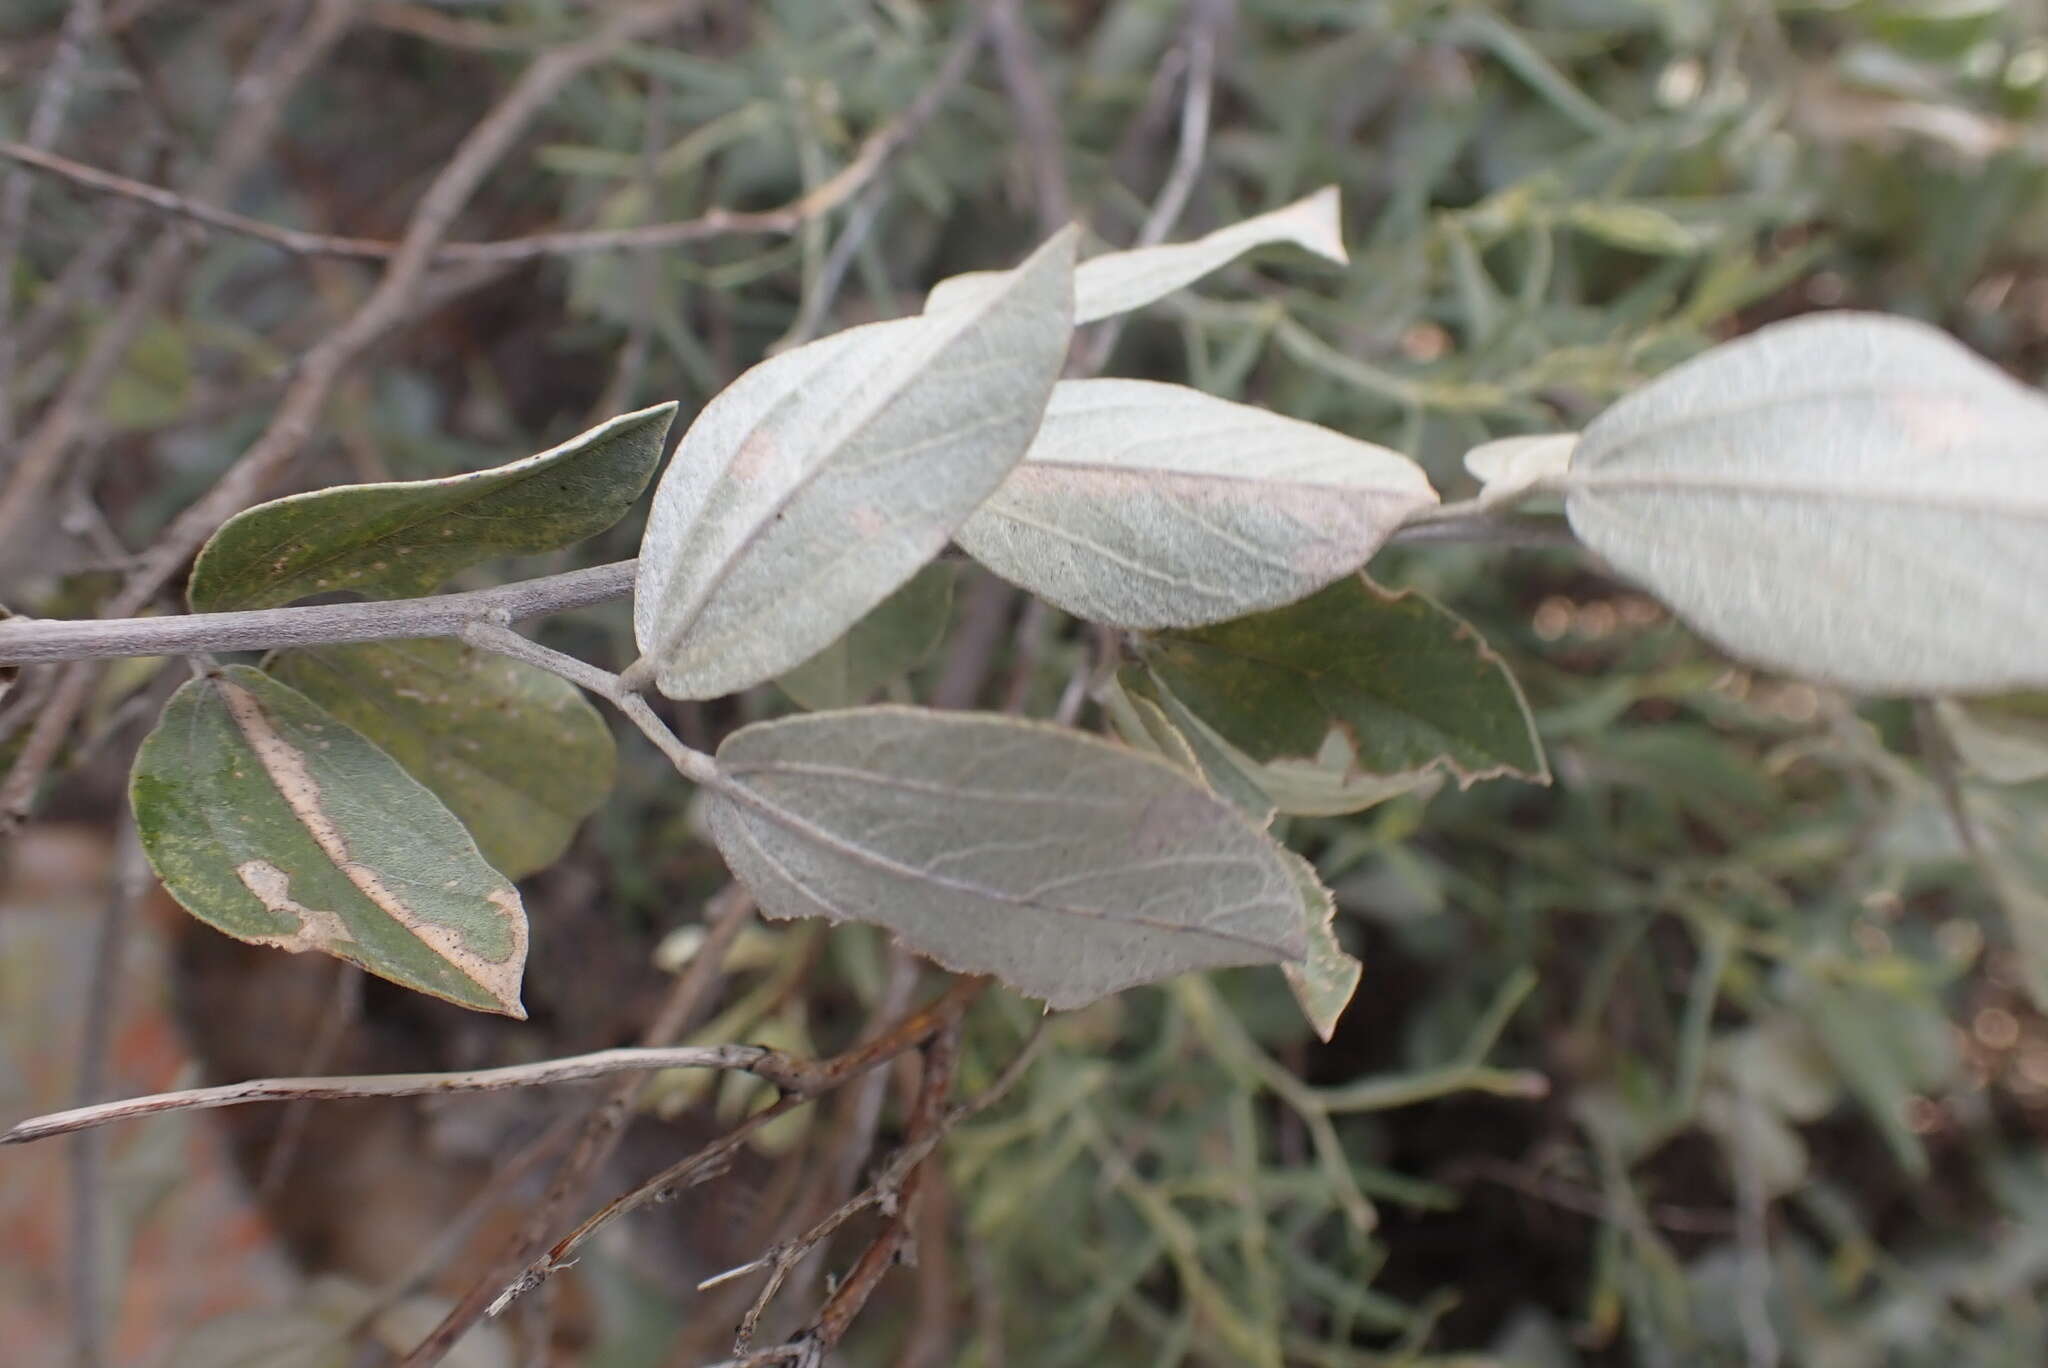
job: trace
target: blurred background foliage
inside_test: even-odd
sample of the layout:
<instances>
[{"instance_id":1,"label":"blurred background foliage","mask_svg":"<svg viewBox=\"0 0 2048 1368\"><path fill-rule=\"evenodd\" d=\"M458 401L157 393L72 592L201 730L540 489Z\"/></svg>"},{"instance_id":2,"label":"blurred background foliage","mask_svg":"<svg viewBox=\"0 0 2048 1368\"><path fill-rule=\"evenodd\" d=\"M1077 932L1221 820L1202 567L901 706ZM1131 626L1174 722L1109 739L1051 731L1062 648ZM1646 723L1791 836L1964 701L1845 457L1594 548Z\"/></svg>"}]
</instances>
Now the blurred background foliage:
<instances>
[{"instance_id":1,"label":"blurred background foliage","mask_svg":"<svg viewBox=\"0 0 2048 1368\"><path fill-rule=\"evenodd\" d=\"M1286 834L1338 892L1341 936L1366 962L1365 984L1330 1045L1316 1043L1270 972L1178 982L1061 1018L1018 1093L950 1143L941 1230L854 1336L846 1361L978 1364L2039 1365L2048 1346L2048 1034L2006 916L2048 918L2048 788L1941 777L1942 734L1908 702L1859 700L1733 666L1577 551L1444 544L1390 550L1373 572L1453 606L1505 655L1531 700L1557 780L1407 795L1350 818L1294 819ZM2035 385L2048 370L2048 13L2040 0L1238 0L1035 0L1016 9L1053 124L1040 129L989 51L866 190L796 232L534 262L502 273L398 331L342 383L290 486L448 474L535 451L608 414L673 397L689 412L767 352L823 331L911 311L940 275L1010 262L1072 207L1102 244L1130 243L1174 162L1195 25L1216 41L1212 122L1178 237L1340 185L1352 266L1271 252L1129 322L1105 372L1181 381L1409 451L1450 500L1472 492L1460 456L1489 436L1574 428L1647 376L1757 323L1817 308L1866 307L1930 319ZM572 84L460 220L461 238L637 224L781 204L827 178L930 83L977 7L896 0L707 0L688 23ZM371 270L208 231L172 302L144 325L31 540L0 550L10 606L44 616L91 612L119 565L222 472L261 426L283 370L364 294ZM281 133L231 206L279 225L388 238L467 126L532 55L587 33L600 6L557 0L364 3L353 30L292 98ZM404 1068L618 1043L718 877L680 786L655 756L627 745L620 789L562 865L534 880L536 1043L370 987L363 1011ZM293 5L125 0L86 59L65 154L170 185L216 135L233 75ZM41 180L17 274L15 413L33 418L118 297L151 214ZM714 1356L732 1314L701 1311L694 1277L752 1256L702 1232L752 1226L691 1205L588 1262L577 1362L616 1368ZM886 949L860 930L773 925L743 939L715 1037L830 1046L892 990ZM45 810L110 823L153 670L114 675ZM230 946L190 944L179 963L199 1054L216 1071L280 1072L218 1043L270 1008L211 993ZM65 6L17 0L0 17L0 120L18 138ZM1075 625L1042 614L997 671L1044 716L1091 646ZM725 1197L754 1214L834 1114L766 1137ZM987 1080L1036 1010L1004 998L976 1013L964 1087ZM612 664L630 658L628 616L616 605L552 625L555 644ZM1950 820L1961 803L2008 831L2002 907ZM693 741L791 704L767 689L677 717ZM750 1100L677 1089L664 1109L733 1115ZM576 552L578 564L632 554L632 524ZM967 575L955 612L1014 611ZM0 716L0 758L21 742L20 700ZM453 1163L426 1139L389 1165ZM928 699L945 653L897 690Z\"/></svg>"}]
</instances>

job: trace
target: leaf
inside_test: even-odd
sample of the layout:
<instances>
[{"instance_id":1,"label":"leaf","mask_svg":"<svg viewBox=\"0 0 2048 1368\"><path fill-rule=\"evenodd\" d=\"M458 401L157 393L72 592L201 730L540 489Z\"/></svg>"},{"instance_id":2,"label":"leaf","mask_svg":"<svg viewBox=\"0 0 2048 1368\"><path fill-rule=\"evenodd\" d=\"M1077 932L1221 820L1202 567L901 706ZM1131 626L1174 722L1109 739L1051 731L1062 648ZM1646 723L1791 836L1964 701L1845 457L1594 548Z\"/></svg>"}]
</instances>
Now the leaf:
<instances>
[{"instance_id":1,"label":"leaf","mask_svg":"<svg viewBox=\"0 0 2048 1368\"><path fill-rule=\"evenodd\" d=\"M1983 875L2000 902L2017 955L2021 981L2036 1009L2048 1008L2048 802L2024 788L1973 793L1970 809L1979 837L1977 850Z\"/></svg>"},{"instance_id":2,"label":"leaf","mask_svg":"<svg viewBox=\"0 0 2048 1368\"><path fill-rule=\"evenodd\" d=\"M2024 784L2048 777L2048 693L2024 693L1970 700L1940 699L1935 702L1936 712L1960 759L1972 772L1996 784Z\"/></svg>"},{"instance_id":3,"label":"leaf","mask_svg":"<svg viewBox=\"0 0 2048 1368\"><path fill-rule=\"evenodd\" d=\"M1698 253L1704 244L1701 235L1663 212L1642 204L1589 201L1570 205L1561 215L1563 222L1611 246L1648 255L1689 256Z\"/></svg>"},{"instance_id":4,"label":"leaf","mask_svg":"<svg viewBox=\"0 0 2048 1368\"><path fill-rule=\"evenodd\" d=\"M617 417L545 452L487 470L434 480L338 486L275 500L244 511L223 525L202 550L192 572L187 598L195 612L261 608L337 591L351 591L373 599L426 595L458 570L495 557L554 550L598 533L618 521L639 497L657 465L677 405L669 403Z\"/></svg>"},{"instance_id":5,"label":"leaf","mask_svg":"<svg viewBox=\"0 0 2048 1368\"><path fill-rule=\"evenodd\" d=\"M792 668L830 645L941 550L953 531L1020 460L1037 426L1071 340L1072 229L1057 235L1007 278L1005 288L968 308L857 328L783 354L751 370L705 407L684 438L656 495L640 559L633 614L642 659L626 673L629 684L653 679L671 698L708 698L730 693Z\"/></svg>"},{"instance_id":6,"label":"leaf","mask_svg":"<svg viewBox=\"0 0 2048 1368\"><path fill-rule=\"evenodd\" d=\"M1872 693L1976 693L2048 685L2048 460L2048 399L2015 383L1934 329L1902 319L1841 312L1776 324L1696 358L1610 408L1586 428L1567 479L1567 513L1579 538L1731 654L1760 665Z\"/></svg>"},{"instance_id":7,"label":"leaf","mask_svg":"<svg viewBox=\"0 0 2048 1368\"><path fill-rule=\"evenodd\" d=\"M279 653L264 663L266 670L368 738L444 801L473 837L486 861L515 880L553 863L565 851L579 824L606 799L616 775L616 752L609 726L574 685L536 668L445 639L312 647Z\"/></svg>"},{"instance_id":8,"label":"leaf","mask_svg":"<svg viewBox=\"0 0 2048 1368\"><path fill-rule=\"evenodd\" d=\"M20 672L19 667L14 665L0 666L0 701L4 701L18 681ZM16 616L4 604L0 604L0 622Z\"/></svg>"},{"instance_id":9,"label":"leaf","mask_svg":"<svg viewBox=\"0 0 2048 1368\"><path fill-rule=\"evenodd\" d=\"M1316 426L1170 384L1126 380L1084 380L1059 383L1026 459L956 533L958 544L996 573L1080 617L1124 628L1184 627L1226 620L1294 601L1361 567L1408 515L1437 501L1424 473L1405 456Z\"/></svg>"},{"instance_id":10,"label":"leaf","mask_svg":"<svg viewBox=\"0 0 2048 1368\"><path fill-rule=\"evenodd\" d=\"M1501 660L1464 621L1413 591L1389 592L1358 574L1290 607L1212 627L1157 634L1144 641L1140 654L1166 690L1194 716L1259 765L1289 761L1343 764L1342 775L1411 781L1441 769L1464 785L1504 775L1547 783L1549 776L1525 701Z\"/></svg>"},{"instance_id":11,"label":"leaf","mask_svg":"<svg viewBox=\"0 0 2048 1368\"><path fill-rule=\"evenodd\" d=\"M1256 247L1290 242L1337 264L1349 263L1340 228L1341 206L1337 187L1331 185L1282 208L1233 224L1191 241L1101 254L1080 264L1075 273L1075 324L1082 325L1140 308L1190 284ZM995 272L974 272L943 279L929 292L925 313L960 307L980 297L1001 275Z\"/></svg>"},{"instance_id":12,"label":"leaf","mask_svg":"<svg viewBox=\"0 0 2048 1368\"><path fill-rule=\"evenodd\" d=\"M958 972L988 973L1055 1008L1077 1007L1122 989L1198 969L1299 959L1305 949L1300 890L1282 849L1174 766L1068 729L990 715L878 707L792 717L746 727L728 736L717 757L726 781L713 793L708 816L713 839L735 874L771 917L821 916L883 925L911 948Z\"/></svg>"},{"instance_id":13,"label":"leaf","mask_svg":"<svg viewBox=\"0 0 2048 1368\"><path fill-rule=\"evenodd\" d=\"M1282 963L1281 969L1290 989L1320 1039L1329 1042L1362 977L1362 962L1344 951L1334 931L1335 902L1311 863L1290 851L1285 854L1300 896L1302 925L1308 942L1308 953L1302 961Z\"/></svg>"},{"instance_id":14,"label":"leaf","mask_svg":"<svg viewBox=\"0 0 2048 1368\"><path fill-rule=\"evenodd\" d=\"M1565 476L1580 435L1575 433L1528 436L1516 436L1487 442L1469 450L1464 458L1465 469L1483 484L1477 502L1485 509L1506 505L1541 487L1550 486Z\"/></svg>"},{"instance_id":15,"label":"leaf","mask_svg":"<svg viewBox=\"0 0 2048 1368\"><path fill-rule=\"evenodd\" d=\"M238 939L293 951L320 950L402 985L467 1006L524 1019L518 993L528 939L525 914L516 889L484 862L470 836L443 803L375 745L295 691L250 666L230 666L182 686L137 754L129 788L142 845L170 894L199 919Z\"/></svg>"},{"instance_id":16,"label":"leaf","mask_svg":"<svg viewBox=\"0 0 2048 1368\"><path fill-rule=\"evenodd\" d=\"M923 663L943 640L950 622L952 596L959 569L955 563L935 562L927 565L825 650L777 678L777 685L802 707L814 711L853 706L867 701L875 692Z\"/></svg>"},{"instance_id":17,"label":"leaf","mask_svg":"<svg viewBox=\"0 0 2048 1368\"><path fill-rule=\"evenodd\" d=\"M1240 809L1249 820L1262 829L1269 826L1277 811L1275 802L1250 775L1255 766L1164 696L1156 681L1140 667L1127 667L1111 679L1102 691L1102 704L1114 727L1126 743L1155 755L1200 778L1213 791Z\"/></svg>"}]
</instances>

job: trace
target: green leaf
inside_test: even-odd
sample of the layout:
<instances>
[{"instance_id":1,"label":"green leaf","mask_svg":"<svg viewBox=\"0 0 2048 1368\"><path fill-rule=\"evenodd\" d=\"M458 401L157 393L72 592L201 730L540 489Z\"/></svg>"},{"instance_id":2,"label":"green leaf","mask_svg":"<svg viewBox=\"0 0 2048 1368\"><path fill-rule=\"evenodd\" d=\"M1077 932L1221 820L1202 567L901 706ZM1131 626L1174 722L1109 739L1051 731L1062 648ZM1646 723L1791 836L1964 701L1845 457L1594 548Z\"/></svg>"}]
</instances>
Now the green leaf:
<instances>
[{"instance_id":1,"label":"green leaf","mask_svg":"<svg viewBox=\"0 0 2048 1368\"><path fill-rule=\"evenodd\" d=\"M462 825L440 800L375 745L303 696L252 667L231 666L182 686L137 754L129 788L142 845L170 894L197 917L234 938L297 952L318 949L399 984L467 1006L524 1019L518 991L527 947L526 917L516 889L484 860Z\"/></svg>"},{"instance_id":2,"label":"green leaf","mask_svg":"<svg viewBox=\"0 0 2048 1368\"><path fill-rule=\"evenodd\" d=\"M1119 627L1142 629L1216 622L1292 602L1361 567L1408 515L1437 502L1427 477L1407 456L1309 424L1170 384L1127 380L1083 380L1058 384L1028 455L955 535L960 545L994 572L1078 616Z\"/></svg>"},{"instance_id":3,"label":"green leaf","mask_svg":"<svg viewBox=\"0 0 2048 1368\"><path fill-rule=\"evenodd\" d=\"M1566 479L1568 516L1579 538L1731 654L1762 666L1877 694L1994 692L2047 685L2048 681L2048 398L2021 386L1932 328L1902 319L1840 312L1765 327L1679 367L1600 415L1585 431Z\"/></svg>"},{"instance_id":4,"label":"green leaf","mask_svg":"<svg viewBox=\"0 0 2048 1368\"><path fill-rule=\"evenodd\" d=\"M1212 627L1156 634L1143 643L1140 653L1167 691L1220 737L1260 764L1309 761L1349 776L1415 780L1440 769L1465 784L1502 775L1547 782L1548 774L1525 702L1503 663L1466 623L1418 593L1387 591L1358 574L1290 607Z\"/></svg>"},{"instance_id":5,"label":"green leaf","mask_svg":"<svg viewBox=\"0 0 2048 1368\"><path fill-rule=\"evenodd\" d=\"M1021 458L1037 428L1071 340L1073 229L1056 236L1006 279L1004 288L964 308L857 328L784 353L748 372L705 407L689 430L659 487L642 546L634 602L635 633L643 658L626 672L630 685L652 680L671 698L709 698L731 693L793 668L830 645L938 553L954 531Z\"/></svg>"},{"instance_id":6,"label":"green leaf","mask_svg":"<svg viewBox=\"0 0 2048 1368\"><path fill-rule=\"evenodd\" d=\"M825 650L777 678L777 685L802 707L814 711L853 706L868 701L876 691L924 663L943 640L948 627L958 564L936 561L927 565Z\"/></svg>"},{"instance_id":7,"label":"green leaf","mask_svg":"<svg viewBox=\"0 0 2048 1368\"><path fill-rule=\"evenodd\" d=\"M1256 826L1268 828L1277 810L1275 800L1251 776L1256 766L1189 715L1160 688L1155 678L1141 667L1125 667L1102 690L1101 702L1112 724L1126 743L1159 757L1201 779L1213 791L1239 808Z\"/></svg>"},{"instance_id":8,"label":"green leaf","mask_svg":"<svg viewBox=\"0 0 2048 1368\"><path fill-rule=\"evenodd\" d=\"M657 465L677 405L669 403L617 417L555 448L493 469L435 480L340 486L279 499L249 509L226 522L200 552L187 593L195 612L258 608L337 591L351 591L374 599L424 595L461 569L495 557L551 551L593 535L616 523L640 496Z\"/></svg>"},{"instance_id":9,"label":"green leaf","mask_svg":"<svg viewBox=\"0 0 2048 1368\"><path fill-rule=\"evenodd\" d=\"M1167 763L1071 730L994 715L881 707L792 717L742 728L717 753L724 779L709 803L709 829L733 872L771 917L817 916L882 925L913 949L958 972L990 974L1055 1008L1076 1007L1122 989L1199 969L1300 959L1306 948L1300 888L1283 850L1195 780Z\"/></svg>"},{"instance_id":10,"label":"green leaf","mask_svg":"<svg viewBox=\"0 0 2048 1368\"><path fill-rule=\"evenodd\" d=\"M1285 853L1300 896L1302 923L1309 947L1304 960L1282 964L1283 975L1304 1014L1321 1040L1329 1041L1342 1014L1353 997L1364 972L1361 962L1343 950L1334 930L1335 903L1330 892L1324 887L1313 865L1291 851Z\"/></svg>"},{"instance_id":11,"label":"green leaf","mask_svg":"<svg viewBox=\"0 0 2048 1368\"><path fill-rule=\"evenodd\" d=\"M1642 204L1588 201L1570 205L1562 214L1562 221L1612 246L1648 255L1689 256L1698 253L1704 244L1701 235L1663 212Z\"/></svg>"},{"instance_id":12,"label":"green leaf","mask_svg":"<svg viewBox=\"0 0 2048 1368\"><path fill-rule=\"evenodd\" d=\"M472 835L486 860L509 878L521 878L558 860L581 821L606 799L615 778L617 753L605 720L574 685L533 667L444 639L310 647L279 653L264 663L266 670L366 736L442 799Z\"/></svg>"},{"instance_id":13,"label":"green leaf","mask_svg":"<svg viewBox=\"0 0 2048 1368\"><path fill-rule=\"evenodd\" d=\"M1349 263L1340 230L1340 202L1337 188L1331 185L1287 206L1225 227L1193 241L1101 254L1080 264L1075 273L1075 324L1083 325L1139 308L1191 284L1258 246L1290 242L1339 265ZM962 307L993 288L1001 273L973 272L941 280L928 295L925 312Z\"/></svg>"}]
</instances>

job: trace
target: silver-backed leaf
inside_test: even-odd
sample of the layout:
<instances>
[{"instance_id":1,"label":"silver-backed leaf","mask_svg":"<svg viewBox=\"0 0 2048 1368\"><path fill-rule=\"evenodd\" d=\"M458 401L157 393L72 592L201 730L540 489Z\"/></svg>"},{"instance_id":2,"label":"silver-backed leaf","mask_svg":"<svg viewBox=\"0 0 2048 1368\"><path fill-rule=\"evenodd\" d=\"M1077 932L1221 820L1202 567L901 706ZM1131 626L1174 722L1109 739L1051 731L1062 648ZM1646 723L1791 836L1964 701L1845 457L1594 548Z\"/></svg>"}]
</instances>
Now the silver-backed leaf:
<instances>
[{"instance_id":1,"label":"silver-backed leaf","mask_svg":"<svg viewBox=\"0 0 2048 1368\"><path fill-rule=\"evenodd\" d=\"M1075 277L1075 323L1080 326L1139 308L1191 284L1256 247L1290 242L1339 265L1349 262L1340 229L1340 201L1337 186L1328 186L1282 208L1235 223L1193 240L1101 254L1079 264ZM973 272L941 280L928 295L925 312L959 307L993 288L1001 272Z\"/></svg>"},{"instance_id":2,"label":"silver-backed leaf","mask_svg":"<svg viewBox=\"0 0 2048 1368\"><path fill-rule=\"evenodd\" d=\"M748 726L727 737L716 758L725 780L710 793L709 829L734 873L771 917L820 916L882 925L912 948L959 972L988 973L1056 1008L1076 1007L1116 991L1195 970L1300 959L1307 949L1300 888L1283 850L1195 779L1168 763L1070 729L993 715L880 707L791 717Z\"/></svg>"},{"instance_id":3,"label":"silver-backed leaf","mask_svg":"<svg viewBox=\"0 0 2048 1368\"><path fill-rule=\"evenodd\" d=\"M2048 398L2017 383L1935 329L1901 318L1834 312L1766 327L1682 365L1606 411L1586 428L1565 481L1567 514L1577 535L1622 573L1646 586L1696 629L1737 657L1770 668L1871 693L1990 692L2047 685L2048 681Z\"/></svg>"},{"instance_id":4,"label":"silver-backed leaf","mask_svg":"<svg viewBox=\"0 0 2048 1368\"><path fill-rule=\"evenodd\" d=\"M1189 627L1224 621L1296 601L1360 568L1409 515L1437 501L1421 468L1401 454L1310 424L1171 384L1128 380L1076 380L1056 385L1042 425L1025 459L956 532L958 544L999 575L1082 618L1130 629Z\"/></svg>"},{"instance_id":5,"label":"silver-backed leaf","mask_svg":"<svg viewBox=\"0 0 2048 1368\"><path fill-rule=\"evenodd\" d=\"M780 355L744 375L703 410L686 434L656 495L639 562L633 617L642 658L627 674L632 683L651 678L671 698L709 698L733 692L800 664L828 646L941 550L953 531L997 486L1029 445L1071 341L1073 231L1064 230L1007 277L1002 289L959 309L853 329Z\"/></svg>"}]
</instances>

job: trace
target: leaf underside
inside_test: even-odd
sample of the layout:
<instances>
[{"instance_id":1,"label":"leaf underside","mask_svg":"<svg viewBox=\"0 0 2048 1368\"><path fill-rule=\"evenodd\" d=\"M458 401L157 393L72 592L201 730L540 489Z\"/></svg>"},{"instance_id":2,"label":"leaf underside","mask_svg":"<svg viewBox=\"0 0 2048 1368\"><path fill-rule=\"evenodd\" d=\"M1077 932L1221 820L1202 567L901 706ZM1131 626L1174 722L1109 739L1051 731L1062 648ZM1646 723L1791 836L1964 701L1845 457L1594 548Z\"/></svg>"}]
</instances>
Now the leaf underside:
<instances>
[{"instance_id":1,"label":"leaf underside","mask_svg":"<svg viewBox=\"0 0 2048 1368\"><path fill-rule=\"evenodd\" d=\"M1300 888L1283 850L1202 785L1171 765L1071 730L997 716L881 707L787 718L742 728L727 739L717 757L726 779L709 806L709 829L731 869L771 917L821 916L884 925L911 948L958 972L987 973L1057 1009L1079 1006L1122 989L1198 969L1298 959L1307 949Z\"/></svg>"}]
</instances>

